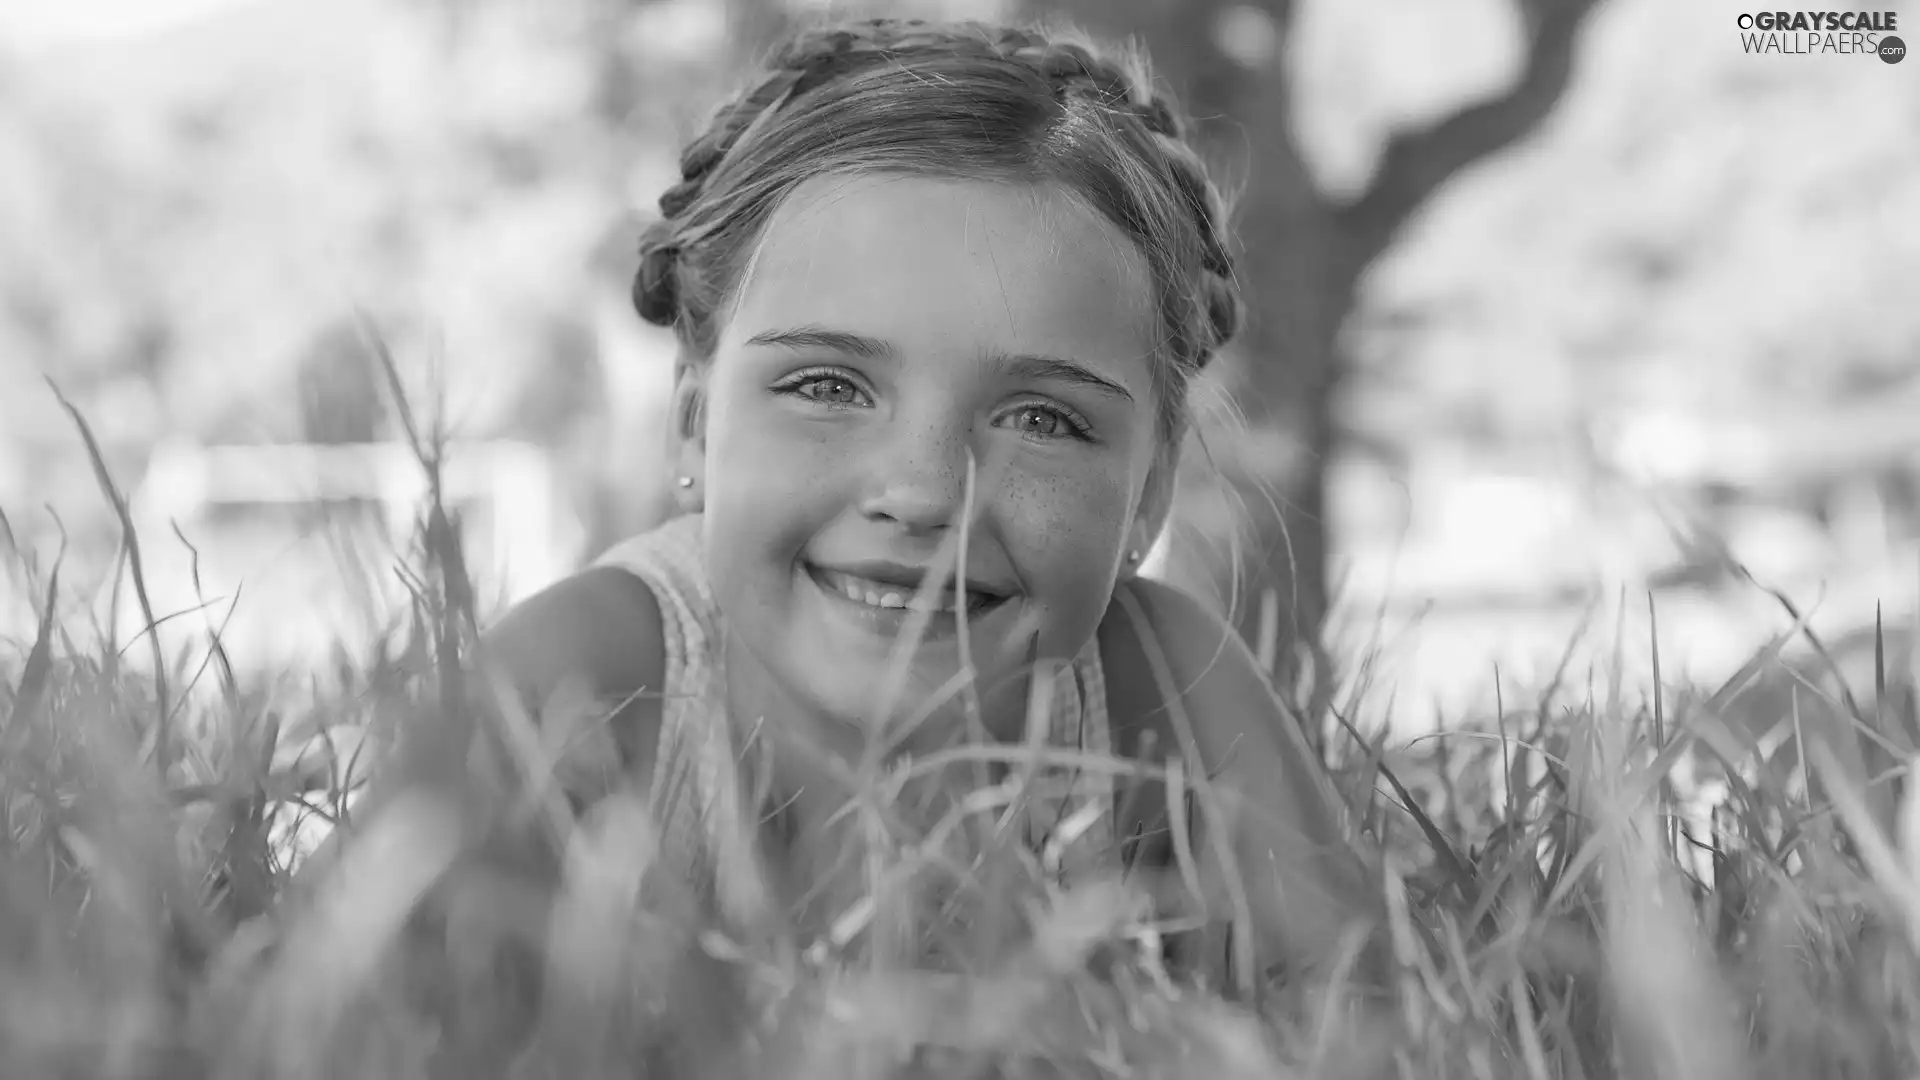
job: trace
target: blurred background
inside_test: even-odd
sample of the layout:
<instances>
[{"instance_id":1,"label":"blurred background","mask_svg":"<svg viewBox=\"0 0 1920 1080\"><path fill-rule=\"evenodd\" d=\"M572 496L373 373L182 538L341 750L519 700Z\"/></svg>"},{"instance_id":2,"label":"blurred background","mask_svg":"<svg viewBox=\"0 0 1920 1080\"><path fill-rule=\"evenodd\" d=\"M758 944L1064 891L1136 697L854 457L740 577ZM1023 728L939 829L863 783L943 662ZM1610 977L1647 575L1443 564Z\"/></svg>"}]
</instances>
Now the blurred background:
<instances>
[{"instance_id":1,"label":"blurred background","mask_svg":"<svg viewBox=\"0 0 1920 1080\"><path fill-rule=\"evenodd\" d=\"M1206 150L1241 196L1242 267L1254 324L1214 374L1178 517L1153 571L1217 594L1274 591L1303 628L1324 624L1341 679L1371 683L1367 718L1415 731L1492 699L1545 682L1572 645L1577 664L1621 655L1629 679L1648 674L1649 609L1656 611L1663 674L1717 680L1789 623L1776 600L1728 569L1735 560L1815 614L1812 624L1857 657L1880 605L1891 627L1911 626L1920 592L1920 62L1889 65L1870 55L1748 55L1727 0L1262 0L904 0L832 10L927 15L1067 14L1104 33L1139 33L1197 116ZM787 23L828 9L793 0L0 0L0 504L14 543L43 575L64 543L65 625L139 626L120 567L120 526L49 379L86 418L138 525L153 608L184 635L220 625L236 663L262 671L305 669L378 629L369 615L406 598L391 565L422 487L372 350L390 348L416 405L444 418L454 446L447 481L494 611L666 513L663 413L672 342L633 315L626 299L637 235L676 173L677 153L749 58ZM16 565L0 581L0 649L25 651L41 592ZM1257 637L1259 603L1240 604L1244 626Z\"/></svg>"}]
</instances>

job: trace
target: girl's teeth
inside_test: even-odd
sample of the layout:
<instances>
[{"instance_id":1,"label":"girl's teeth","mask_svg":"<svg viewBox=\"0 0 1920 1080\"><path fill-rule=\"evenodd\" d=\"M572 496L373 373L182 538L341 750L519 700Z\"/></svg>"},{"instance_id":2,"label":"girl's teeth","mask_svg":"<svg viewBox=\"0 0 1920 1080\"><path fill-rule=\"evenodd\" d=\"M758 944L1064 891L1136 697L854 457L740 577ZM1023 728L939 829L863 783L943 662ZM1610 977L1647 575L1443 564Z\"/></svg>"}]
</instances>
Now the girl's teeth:
<instances>
[{"instance_id":1,"label":"girl's teeth","mask_svg":"<svg viewBox=\"0 0 1920 1080\"><path fill-rule=\"evenodd\" d=\"M916 606L914 597L891 589L882 591L871 587L869 583L841 574L834 573L825 576L838 592L852 600L877 608L899 609ZM956 595L950 592L945 592L932 599L932 607L935 612L951 614L955 613L957 605Z\"/></svg>"}]
</instances>

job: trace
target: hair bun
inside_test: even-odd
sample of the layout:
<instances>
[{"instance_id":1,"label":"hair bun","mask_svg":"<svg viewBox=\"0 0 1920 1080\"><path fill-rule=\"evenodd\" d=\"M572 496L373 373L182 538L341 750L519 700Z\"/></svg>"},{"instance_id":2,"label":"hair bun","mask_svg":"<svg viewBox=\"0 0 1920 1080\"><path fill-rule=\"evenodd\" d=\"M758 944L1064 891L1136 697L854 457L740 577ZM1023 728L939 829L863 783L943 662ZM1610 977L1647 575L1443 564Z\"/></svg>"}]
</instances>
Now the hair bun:
<instances>
[{"instance_id":1,"label":"hair bun","mask_svg":"<svg viewBox=\"0 0 1920 1080\"><path fill-rule=\"evenodd\" d=\"M678 295L675 280L676 250L670 246L656 243L643 246L639 267L632 285L632 302L639 315L651 324L669 328L674 325L678 306Z\"/></svg>"},{"instance_id":2,"label":"hair bun","mask_svg":"<svg viewBox=\"0 0 1920 1080\"><path fill-rule=\"evenodd\" d=\"M1244 326L1245 310L1243 298L1228 278L1217 276L1207 284L1208 316L1212 337L1211 346L1201 363L1203 367L1218 351L1236 338Z\"/></svg>"}]
</instances>

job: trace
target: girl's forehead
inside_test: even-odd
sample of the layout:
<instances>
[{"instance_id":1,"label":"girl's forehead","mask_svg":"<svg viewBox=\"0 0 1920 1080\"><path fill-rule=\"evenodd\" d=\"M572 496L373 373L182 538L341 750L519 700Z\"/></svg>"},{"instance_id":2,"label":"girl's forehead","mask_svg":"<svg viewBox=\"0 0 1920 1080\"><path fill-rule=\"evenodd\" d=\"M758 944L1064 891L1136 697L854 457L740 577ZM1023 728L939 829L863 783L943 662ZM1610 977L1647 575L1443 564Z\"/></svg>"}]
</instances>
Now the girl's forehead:
<instances>
[{"instance_id":1,"label":"girl's forehead","mask_svg":"<svg viewBox=\"0 0 1920 1080\"><path fill-rule=\"evenodd\" d=\"M1016 352L1069 354L1090 362L1109 361L1144 393L1157 320L1146 260L1131 241L1103 218L1059 189L1020 184L901 176L819 177L801 184L774 213L747 272L726 336L738 341L765 330L808 325L854 330L906 344L944 349L960 344Z\"/></svg>"}]
</instances>

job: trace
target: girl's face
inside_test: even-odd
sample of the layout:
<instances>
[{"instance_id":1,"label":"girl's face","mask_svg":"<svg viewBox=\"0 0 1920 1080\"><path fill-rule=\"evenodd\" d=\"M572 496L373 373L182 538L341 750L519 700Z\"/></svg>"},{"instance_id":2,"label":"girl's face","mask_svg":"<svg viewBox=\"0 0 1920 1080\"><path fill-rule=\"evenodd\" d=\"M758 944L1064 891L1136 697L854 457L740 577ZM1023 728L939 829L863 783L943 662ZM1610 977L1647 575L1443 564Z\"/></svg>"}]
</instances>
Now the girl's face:
<instances>
[{"instance_id":1,"label":"girl's face","mask_svg":"<svg viewBox=\"0 0 1920 1080\"><path fill-rule=\"evenodd\" d=\"M968 643L988 716L1021 715L1030 660L1071 657L1096 633L1127 551L1150 541L1137 518L1158 448L1149 355L1156 325L1144 261L1117 230L1056 191L994 183L869 176L810 180L779 207L706 370L702 372L703 426L682 452L702 484L710 576L729 628L732 674L761 684L757 708L797 708L844 721L867 721L923 574L961 521L971 454L977 471L966 549L966 599L947 593L910 665L896 715L912 711L962 669L957 604L967 603Z\"/></svg>"}]
</instances>

